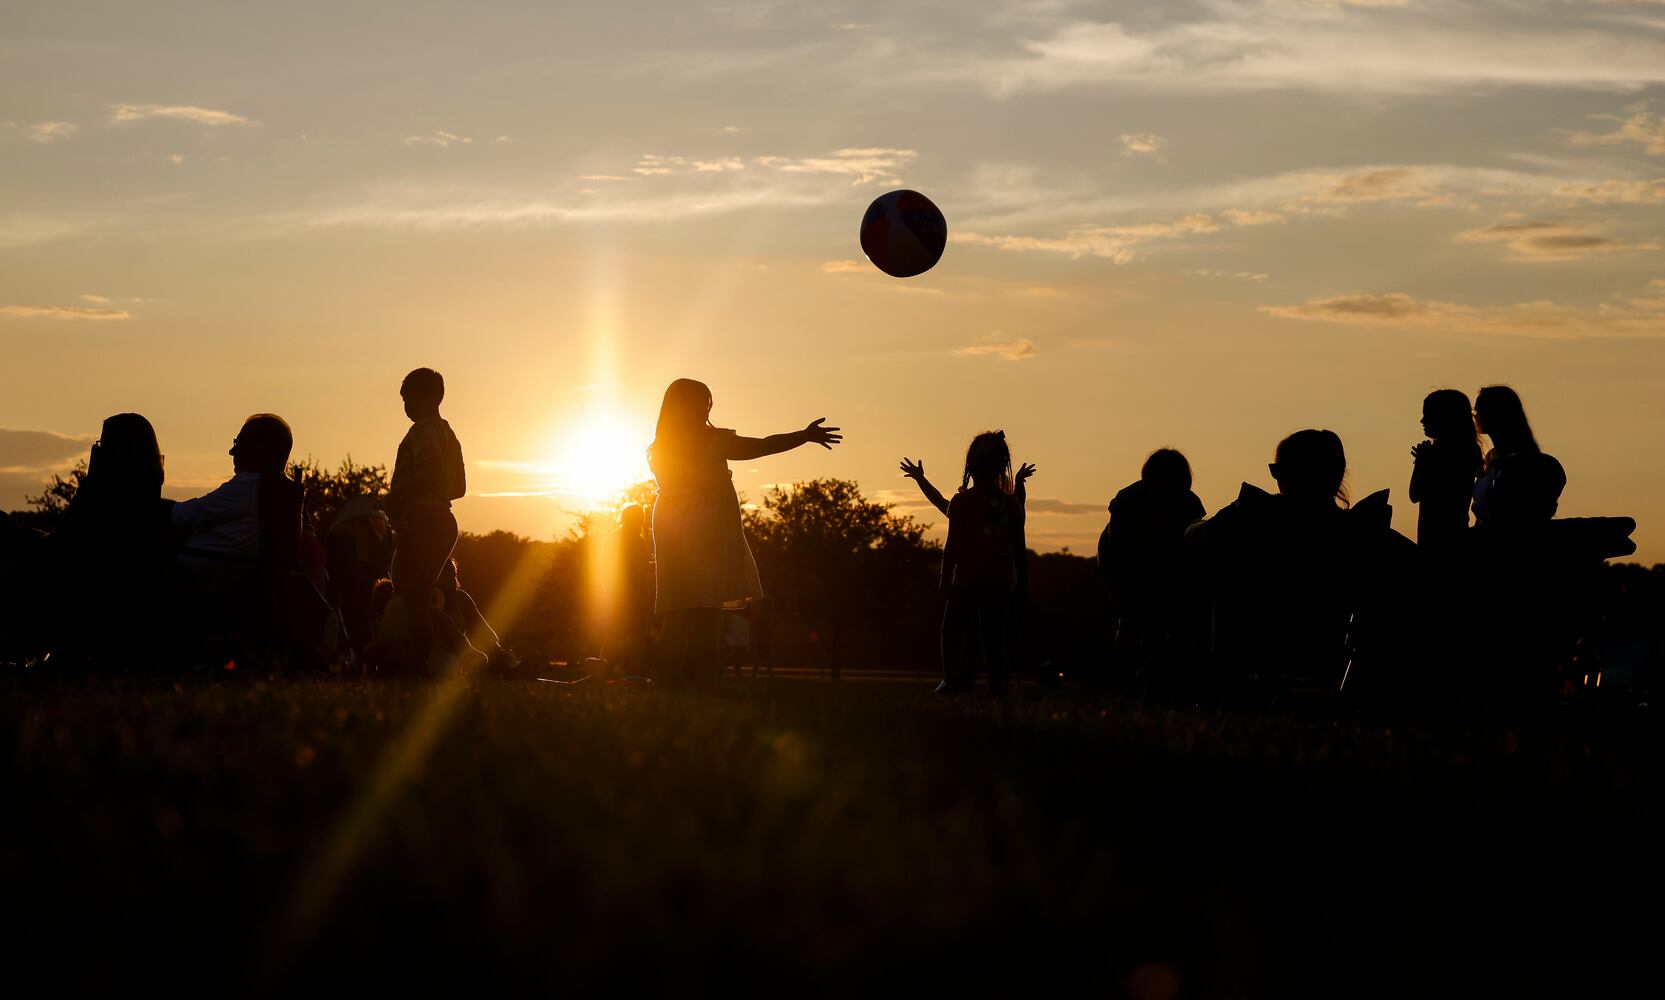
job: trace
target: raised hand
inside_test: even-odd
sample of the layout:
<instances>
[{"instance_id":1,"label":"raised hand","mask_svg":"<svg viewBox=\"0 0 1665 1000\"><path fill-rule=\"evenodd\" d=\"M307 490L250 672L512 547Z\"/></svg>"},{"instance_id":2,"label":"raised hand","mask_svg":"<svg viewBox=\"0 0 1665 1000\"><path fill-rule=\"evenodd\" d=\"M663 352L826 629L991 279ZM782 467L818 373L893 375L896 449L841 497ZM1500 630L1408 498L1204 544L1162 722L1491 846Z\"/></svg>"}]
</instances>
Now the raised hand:
<instances>
[{"instance_id":1,"label":"raised hand","mask_svg":"<svg viewBox=\"0 0 1665 1000\"><path fill-rule=\"evenodd\" d=\"M1036 471L1036 466L1032 463L1024 463L1020 467L1016 475L1016 483L1020 485L1024 484L1028 478L1032 477Z\"/></svg>"},{"instance_id":2,"label":"raised hand","mask_svg":"<svg viewBox=\"0 0 1665 1000\"><path fill-rule=\"evenodd\" d=\"M916 481L923 481L925 477L925 472L922 461L916 462L903 457L900 465L900 469L903 475Z\"/></svg>"},{"instance_id":3,"label":"raised hand","mask_svg":"<svg viewBox=\"0 0 1665 1000\"><path fill-rule=\"evenodd\" d=\"M819 418L806 426L803 433L806 443L816 443L829 450L835 445L841 443L842 437L839 427L828 427L822 426L826 418Z\"/></svg>"},{"instance_id":4,"label":"raised hand","mask_svg":"<svg viewBox=\"0 0 1665 1000\"><path fill-rule=\"evenodd\" d=\"M1412 450L1413 459L1420 461L1432 448L1432 442L1426 440L1414 446Z\"/></svg>"}]
</instances>

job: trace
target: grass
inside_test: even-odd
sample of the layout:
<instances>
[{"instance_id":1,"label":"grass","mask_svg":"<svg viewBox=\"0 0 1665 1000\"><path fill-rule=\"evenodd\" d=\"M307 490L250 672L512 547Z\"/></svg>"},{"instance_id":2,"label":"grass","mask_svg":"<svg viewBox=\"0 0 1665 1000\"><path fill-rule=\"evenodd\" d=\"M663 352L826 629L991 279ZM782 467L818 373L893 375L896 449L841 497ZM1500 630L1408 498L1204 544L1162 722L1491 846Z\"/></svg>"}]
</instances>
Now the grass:
<instances>
[{"instance_id":1,"label":"grass","mask_svg":"<svg viewBox=\"0 0 1665 1000\"><path fill-rule=\"evenodd\" d=\"M497 681L448 684L317 679L50 677L33 672L0 678L0 725L14 737L0 774L9 813L0 850L9 946L77 988L155 981L274 992L347 982L528 983L577 991L729 992L748 987L827 993L914 983L1116 994L1162 967L1192 995L1405 994L1463 980L1542 987L1549 972L1608 968L1630 948L1617 906L1650 893L1664 759L1652 721L1637 717L1414 725L1120 709L1093 691L1024 689L1008 702L933 700L927 686L776 681L679 692Z\"/></svg>"}]
</instances>

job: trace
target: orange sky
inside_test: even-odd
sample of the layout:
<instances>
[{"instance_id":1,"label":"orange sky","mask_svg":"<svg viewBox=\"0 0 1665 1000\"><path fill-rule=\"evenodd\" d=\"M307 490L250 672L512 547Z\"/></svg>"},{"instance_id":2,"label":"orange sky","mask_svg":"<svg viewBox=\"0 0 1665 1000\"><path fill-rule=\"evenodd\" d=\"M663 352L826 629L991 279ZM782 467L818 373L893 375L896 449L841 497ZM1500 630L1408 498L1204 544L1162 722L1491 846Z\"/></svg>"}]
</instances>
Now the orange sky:
<instances>
[{"instance_id":1,"label":"orange sky","mask_svg":"<svg viewBox=\"0 0 1665 1000\"><path fill-rule=\"evenodd\" d=\"M205 10L193 4L41 6L8 14L0 66L0 507L83 454L102 417L126 409L150 415L167 451L170 495L192 495L230 474L224 450L244 414L273 409L292 420L300 455L389 462L404 427L396 385L417 364L444 371L474 490L457 508L464 527L549 535L637 462L665 384L684 375L713 386L717 422L762 435L828 416L848 442L735 468L740 488L833 474L924 512L895 463L910 454L946 489L974 432L1004 427L1018 459L1036 462L1030 541L1089 550L1109 499L1155 446L1186 450L1210 511L1264 473L1276 440L1305 425L1334 428L1347 443L1354 495L1392 487L1401 531L1415 524L1405 493L1421 397L1433 388L1515 384L1543 441L1570 473L1563 514L1634 514L1642 560L1665 560L1665 392L1660 391L1665 338L1665 8L1658 4L1374 5L1277 1L1233 4L621 4L575 12L541 4L286 6L284 10ZM947 213L952 241L940 266L918 279L887 279L860 259L856 226L873 196L901 185L925 190Z\"/></svg>"}]
</instances>

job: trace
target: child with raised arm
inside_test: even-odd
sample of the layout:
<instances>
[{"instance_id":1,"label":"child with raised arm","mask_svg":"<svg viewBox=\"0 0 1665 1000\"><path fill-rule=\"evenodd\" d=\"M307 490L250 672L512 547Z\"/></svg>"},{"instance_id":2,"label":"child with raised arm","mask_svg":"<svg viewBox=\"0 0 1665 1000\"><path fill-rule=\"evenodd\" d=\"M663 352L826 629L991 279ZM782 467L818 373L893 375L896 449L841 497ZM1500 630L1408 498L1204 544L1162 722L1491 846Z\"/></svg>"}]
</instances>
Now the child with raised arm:
<instances>
[{"instance_id":1,"label":"child with raised arm","mask_svg":"<svg viewBox=\"0 0 1665 1000\"><path fill-rule=\"evenodd\" d=\"M838 427L825 427L823 417L796 431L759 438L740 437L734 430L714 427L708 418L714 402L709 388L696 380L677 379L666 390L648 458L658 486L652 519L656 575L655 610L666 617L659 642L659 666L666 681L715 679L724 607L741 607L763 596L755 562L743 535L740 508L727 464L785 452L810 443L829 449L843 440Z\"/></svg>"},{"instance_id":2,"label":"child with raised arm","mask_svg":"<svg viewBox=\"0 0 1665 1000\"><path fill-rule=\"evenodd\" d=\"M459 533L450 502L466 495L465 465L458 439L438 411L446 390L440 372L420 367L407 374L400 387L406 414L413 423L399 446L385 508L395 536L391 577L395 592L409 611L414 658L418 666L425 666L434 648L432 623L427 613L431 590L450 559Z\"/></svg>"},{"instance_id":3,"label":"child with raised arm","mask_svg":"<svg viewBox=\"0 0 1665 1000\"><path fill-rule=\"evenodd\" d=\"M922 461L915 461L904 457L900 464L900 470L906 478L913 479L926 499L946 517L949 512L949 501L926 477ZM1031 463L1024 463L1019 469L1016 474L1013 494L1020 504L1026 503L1026 481L1036 473L1036 466Z\"/></svg>"},{"instance_id":4,"label":"child with raised arm","mask_svg":"<svg viewBox=\"0 0 1665 1000\"><path fill-rule=\"evenodd\" d=\"M1013 476L1009 449L1002 431L980 433L968 448L960 489L947 505L949 528L944 553L940 589L947 601L942 626L943 679L936 691L946 696L971 690L976 669L968 654L979 650L987 671L989 693L1002 694L1008 682L1007 642L1013 595L1024 585L1026 553L1024 501L1020 484L1034 468L1025 464L1020 479ZM928 487L919 464L907 463L918 470L922 491Z\"/></svg>"},{"instance_id":5,"label":"child with raised arm","mask_svg":"<svg viewBox=\"0 0 1665 1000\"><path fill-rule=\"evenodd\" d=\"M1444 389L1428 394L1423 403L1421 424L1427 439L1412 448L1414 464L1409 490L1411 502L1418 504L1417 543L1427 549L1448 549L1460 542L1469 525L1469 510L1475 483L1483 468L1478 434L1467 395L1457 390Z\"/></svg>"}]
</instances>

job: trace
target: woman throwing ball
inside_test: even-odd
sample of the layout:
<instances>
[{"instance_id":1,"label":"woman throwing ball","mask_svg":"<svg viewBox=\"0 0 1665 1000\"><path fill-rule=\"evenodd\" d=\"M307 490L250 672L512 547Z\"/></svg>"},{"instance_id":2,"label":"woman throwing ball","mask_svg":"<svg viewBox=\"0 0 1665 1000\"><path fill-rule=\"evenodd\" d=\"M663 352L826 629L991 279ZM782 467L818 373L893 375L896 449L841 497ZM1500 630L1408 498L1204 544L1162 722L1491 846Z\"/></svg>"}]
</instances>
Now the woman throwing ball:
<instances>
[{"instance_id":1,"label":"woman throwing ball","mask_svg":"<svg viewBox=\"0 0 1665 1000\"><path fill-rule=\"evenodd\" d=\"M657 569L655 611L666 617L659 644L660 673L662 681L705 680L716 678L722 609L739 608L763 596L756 565L742 531L740 506L727 463L782 453L812 442L829 449L843 440L838 427L823 427L824 418L815 420L802 430L759 438L740 437L734 430L713 427L708 419L713 402L709 387L698 381L679 378L667 388L647 460L658 484L653 516L653 542Z\"/></svg>"}]
</instances>

